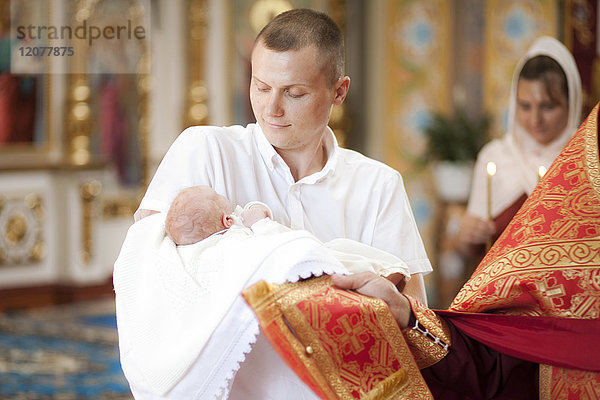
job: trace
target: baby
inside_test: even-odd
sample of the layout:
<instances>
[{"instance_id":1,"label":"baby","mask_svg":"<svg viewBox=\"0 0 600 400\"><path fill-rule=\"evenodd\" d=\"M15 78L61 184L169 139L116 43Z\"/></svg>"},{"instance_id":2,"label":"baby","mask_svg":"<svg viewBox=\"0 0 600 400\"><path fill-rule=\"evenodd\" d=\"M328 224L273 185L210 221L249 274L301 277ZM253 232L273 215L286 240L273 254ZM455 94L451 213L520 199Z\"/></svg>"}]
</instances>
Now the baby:
<instances>
[{"instance_id":1,"label":"baby","mask_svg":"<svg viewBox=\"0 0 600 400\"><path fill-rule=\"evenodd\" d=\"M176 245L186 245L196 243L213 235L223 233L236 224L253 229L253 234L273 234L291 232L289 228L272 220L273 215L270 209L266 204L259 202L250 202L242 210L240 206L234 211L229 201L223 196L218 194L211 188L207 186L194 186L182 190L175 198L168 212L166 220L166 232ZM359 242L348 239L335 239L323 244L349 272L355 273L367 270L375 272L385 277L401 289L409 278L408 269L403 261L395 256Z\"/></svg>"},{"instance_id":2,"label":"baby","mask_svg":"<svg viewBox=\"0 0 600 400\"><path fill-rule=\"evenodd\" d=\"M234 211L230 203L225 197L218 194L211 188L207 186L194 186L182 190L175 198L168 212L166 220L166 232L176 245L184 245L196 243L214 234L223 232L231 227L234 223ZM239 215L244 226L249 228L256 222L264 218L272 218L272 213L268 206L260 202L251 202L246 205Z\"/></svg>"}]
</instances>

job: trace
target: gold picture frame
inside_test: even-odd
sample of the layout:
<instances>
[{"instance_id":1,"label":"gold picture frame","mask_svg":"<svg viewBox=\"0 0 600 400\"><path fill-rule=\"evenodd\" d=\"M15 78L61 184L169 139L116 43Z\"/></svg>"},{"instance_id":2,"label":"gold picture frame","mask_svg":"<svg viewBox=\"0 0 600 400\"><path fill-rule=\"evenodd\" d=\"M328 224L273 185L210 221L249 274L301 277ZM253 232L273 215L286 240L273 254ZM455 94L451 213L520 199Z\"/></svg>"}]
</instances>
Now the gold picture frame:
<instances>
[{"instance_id":1,"label":"gold picture frame","mask_svg":"<svg viewBox=\"0 0 600 400\"><path fill-rule=\"evenodd\" d=\"M48 25L52 19L50 4L28 1L12 2L8 0L0 0L0 170L5 171L18 170L43 167L51 163L58 149L54 125L54 111L51 106L51 98L54 93L55 79L49 74L41 74L39 70L29 73L13 70L13 61L18 51L26 52L28 43L17 39L15 28L23 21L34 19ZM42 59L42 68L48 68L50 60Z\"/></svg>"}]
</instances>

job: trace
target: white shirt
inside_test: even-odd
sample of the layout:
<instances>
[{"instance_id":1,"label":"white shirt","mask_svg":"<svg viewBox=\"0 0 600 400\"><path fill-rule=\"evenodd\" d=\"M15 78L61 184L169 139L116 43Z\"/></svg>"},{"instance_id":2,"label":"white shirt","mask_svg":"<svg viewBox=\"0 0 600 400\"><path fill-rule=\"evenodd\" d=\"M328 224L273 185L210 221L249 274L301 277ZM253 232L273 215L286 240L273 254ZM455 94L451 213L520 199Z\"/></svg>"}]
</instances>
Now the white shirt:
<instances>
[{"instance_id":1,"label":"white shirt","mask_svg":"<svg viewBox=\"0 0 600 400\"><path fill-rule=\"evenodd\" d=\"M274 220L293 229L306 229L323 242L338 238L352 239L391 253L406 262L411 274L432 272L432 268L427 256L410 207L400 173L384 164L366 157L359 153L339 147L332 132L324 139L329 161L322 170L295 182L289 168L267 140L257 123L244 126L221 127L199 126L187 128L175 141L160 164L136 213L143 209L166 212L177 193L184 188L197 185L208 185L235 204L245 204L256 199L265 203L272 209Z\"/></svg>"}]
</instances>

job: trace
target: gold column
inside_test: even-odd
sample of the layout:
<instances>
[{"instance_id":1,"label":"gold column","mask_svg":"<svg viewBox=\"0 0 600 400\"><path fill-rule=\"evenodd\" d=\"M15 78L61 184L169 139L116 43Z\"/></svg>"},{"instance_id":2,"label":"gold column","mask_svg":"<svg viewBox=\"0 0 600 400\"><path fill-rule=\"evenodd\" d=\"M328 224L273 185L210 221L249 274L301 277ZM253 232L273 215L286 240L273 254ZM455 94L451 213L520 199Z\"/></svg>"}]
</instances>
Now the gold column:
<instances>
[{"instance_id":1,"label":"gold column","mask_svg":"<svg viewBox=\"0 0 600 400\"><path fill-rule=\"evenodd\" d=\"M67 149L67 163L74 165L86 165L91 161L90 144L90 138L92 127L90 103L90 89L86 75L82 74L73 74L70 78L71 82L68 97L68 104L66 122L67 139L66 143Z\"/></svg>"},{"instance_id":2,"label":"gold column","mask_svg":"<svg viewBox=\"0 0 600 400\"><path fill-rule=\"evenodd\" d=\"M186 96L186 102L185 113L183 117L184 127L207 124L209 119L208 104L208 91L204 80L205 74L205 41L207 33L207 15L208 13L206 0L188 0L188 32L189 34L187 42L187 86L189 89Z\"/></svg>"},{"instance_id":3,"label":"gold column","mask_svg":"<svg viewBox=\"0 0 600 400\"><path fill-rule=\"evenodd\" d=\"M70 60L70 71L75 73L70 74L69 79L65 127L66 125L66 160L67 164L80 166L89 164L91 160L90 143L90 137L92 130L92 114L90 106L91 92L87 74L80 73L86 69L87 47L82 45L82 41L74 40L69 45L73 46L73 55ZM70 20L71 26L78 26L88 19L91 13L90 1L80 0L71 3L73 8Z\"/></svg>"}]
</instances>

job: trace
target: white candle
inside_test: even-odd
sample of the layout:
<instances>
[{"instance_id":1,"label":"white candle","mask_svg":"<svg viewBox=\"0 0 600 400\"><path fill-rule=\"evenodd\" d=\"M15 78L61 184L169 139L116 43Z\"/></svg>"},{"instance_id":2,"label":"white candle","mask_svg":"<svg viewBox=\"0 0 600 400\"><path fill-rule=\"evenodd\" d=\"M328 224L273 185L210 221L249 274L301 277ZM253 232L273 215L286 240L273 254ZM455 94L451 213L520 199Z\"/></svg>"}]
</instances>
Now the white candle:
<instances>
[{"instance_id":1,"label":"white candle","mask_svg":"<svg viewBox=\"0 0 600 400\"><path fill-rule=\"evenodd\" d=\"M492 221L491 212L491 199L492 195L491 184L492 178L496 173L496 164L492 161L488 162L486 167L487 173L487 212L488 220Z\"/></svg>"},{"instance_id":2,"label":"white candle","mask_svg":"<svg viewBox=\"0 0 600 400\"><path fill-rule=\"evenodd\" d=\"M541 180L547 171L547 169L546 167L542 165L543 166L539 166L538 171L538 177L539 177L538 181Z\"/></svg>"}]
</instances>

